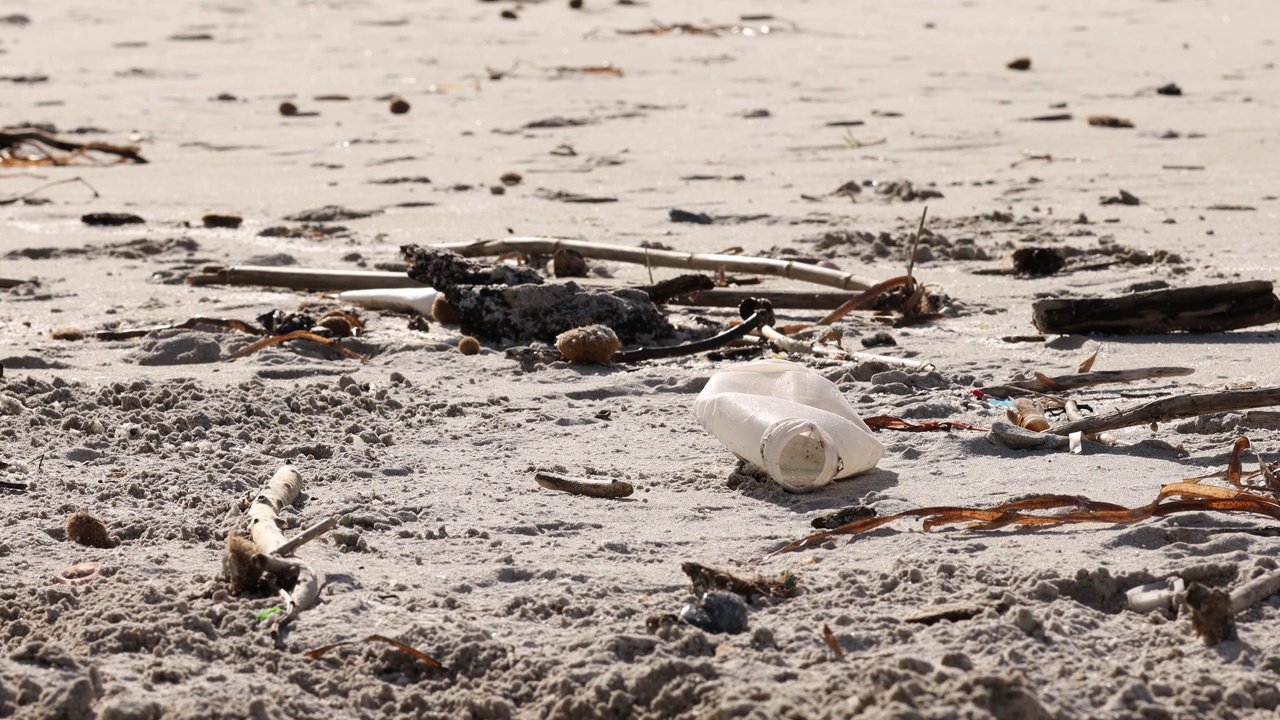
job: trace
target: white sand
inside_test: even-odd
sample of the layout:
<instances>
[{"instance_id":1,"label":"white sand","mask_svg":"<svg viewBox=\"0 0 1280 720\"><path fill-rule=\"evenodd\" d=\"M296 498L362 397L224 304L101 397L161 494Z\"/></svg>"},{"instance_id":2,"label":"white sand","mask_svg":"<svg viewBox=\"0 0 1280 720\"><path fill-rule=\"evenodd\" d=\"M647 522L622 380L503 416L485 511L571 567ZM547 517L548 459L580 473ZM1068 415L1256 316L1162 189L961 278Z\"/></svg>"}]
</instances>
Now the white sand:
<instances>
[{"instance_id":1,"label":"white sand","mask_svg":"<svg viewBox=\"0 0 1280 720\"><path fill-rule=\"evenodd\" d=\"M855 362L813 362L862 412L989 425L1004 413L972 398L971 388L1032 372L1069 373L1102 342L1097 369L1185 364L1194 376L1075 394L1099 412L1181 392L1280 383L1275 326L1204 336L1060 339L1008 344L1001 337L1034 334L1029 307L1039 296L1110 296L1155 280L1181 286L1241 279L1278 280L1275 17L1267 2L1078 2L1008 11L999 3L673 3L442 3L161 3L10 3L30 24L0 23L0 77L47 75L45 83L2 82L5 123L52 123L64 137L138 144L150 164L0 169L0 197L79 174L102 194L69 184L40 194L51 203L0 205L0 276L40 280L0 294L0 389L27 409L0 417L0 480L30 484L26 492L0 490L0 718L433 717L447 718L1269 717L1280 702L1280 597L1239 616L1239 640L1205 648L1184 617L1125 611L1124 590L1172 575L1228 588L1276 565L1272 522L1196 513L1122 527L1082 526L1028 533L924 532L908 521L830 547L760 560L829 510L865 502L882 514L936 504L990 505L1031 493L1070 493L1133 506L1151 501L1161 484L1221 470L1239 434L1274 461L1280 430L1248 426L1239 413L1120 432L1127 446L1084 453L1007 450L978 433L880 434L889 450L876 471L803 497L735 472L736 461L692 417L695 393L723 362L697 357L624 367L520 369L495 342L471 358L456 353L457 328L407 329L405 317L366 312L365 364L290 345L227 361L249 339L233 332L173 331L121 342L51 340L54 328L93 330L293 310L312 293L181 284L198 268L286 255L300 266L354 269L399 261L398 246L531 234L822 259L876 281L899 275L923 203L889 200L866 187L855 202L829 193L847 181L907 181L945 195L928 201L933 241L915 273L953 298L957 316L888 333L939 371L896 385L861 380ZM273 595L227 597L218 567L230 515L284 462L296 463L308 485L286 532L344 510L346 526L301 551L324 577L320 603L273 636L254 616L278 603ZM714 636L681 624L649 633L645 620L691 601L682 561L753 574L797 573L801 594L752 604L746 634ZM983 275L1025 242L1109 256L1109 244L1183 259L1026 279ZM633 499L610 501L556 494L533 483L534 467L618 477L638 487ZM719 24L762 12L786 16L769 35L630 36L613 33L659 21ZM260 237L291 214L328 205L378 213L329 238ZM103 517L121 544L99 551L64 540L63 519L81 506ZM389 645L350 645L311 661L306 650L378 633L437 657L454 672L441 674ZM984 604L976 618L925 626L902 619L936 604ZM98 561L103 577L74 589L53 582L65 566ZM147 224L98 229L79 222L85 212L134 212ZM540 189L618 198L613 204L570 204L540 198ZM624 76L559 75L549 68L611 62ZM1090 128L1083 118L1100 112L1132 119L1135 129ZM727 320L730 311L672 308L673 321ZM243 214L240 230L203 229L206 212ZM714 225L672 224L671 207L716 216ZM595 263L616 278L647 282L644 268ZM865 315L842 326L854 344L875 332ZM509 170L525 179L499 196L488 191ZM559 117L588 124L522 130L528 123ZM1143 204L1099 206L1123 187ZM778 311L782 323L813 322L818 312ZM846 655L838 661L821 639L827 624ZM410 101L410 114L390 115L385 95ZM317 116L281 117L284 99ZM1028 73L1004 68L1017 55L1033 58ZM1067 123L1018 120L1070 112ZM1184 96L1154 94L1173 80ZM1053 156L1012 166L1025 152ZM846 231L850 242L813 242ZM498 82L486 74L521 64Z\"/></svg>"}]
</instances>

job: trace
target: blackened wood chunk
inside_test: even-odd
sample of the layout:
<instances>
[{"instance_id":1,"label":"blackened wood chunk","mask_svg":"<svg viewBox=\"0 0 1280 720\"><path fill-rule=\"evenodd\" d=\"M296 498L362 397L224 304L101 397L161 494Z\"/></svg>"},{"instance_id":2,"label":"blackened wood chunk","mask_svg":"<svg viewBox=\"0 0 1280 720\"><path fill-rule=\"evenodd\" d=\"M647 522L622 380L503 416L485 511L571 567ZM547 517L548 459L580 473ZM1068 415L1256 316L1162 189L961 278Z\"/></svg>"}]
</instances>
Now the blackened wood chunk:
<instances>
[{"instance_id":1,"label":"blackened wood chunk","mask_svg":"<svg viewBox=\"0 0 1280 720\"><path fill-rule=\"evenodd\" d=\"M1094 333L1123 335L1136 334L1161 334L1177 332L1210 333L1280 322L1280 299L1274 294L1272 282L1250 281L1138 293L1119 297L1087 299L1052 299L1037 301L1033 306L1033 323L1040 332L1057 334Z\"/></svg>"}]
</instances>

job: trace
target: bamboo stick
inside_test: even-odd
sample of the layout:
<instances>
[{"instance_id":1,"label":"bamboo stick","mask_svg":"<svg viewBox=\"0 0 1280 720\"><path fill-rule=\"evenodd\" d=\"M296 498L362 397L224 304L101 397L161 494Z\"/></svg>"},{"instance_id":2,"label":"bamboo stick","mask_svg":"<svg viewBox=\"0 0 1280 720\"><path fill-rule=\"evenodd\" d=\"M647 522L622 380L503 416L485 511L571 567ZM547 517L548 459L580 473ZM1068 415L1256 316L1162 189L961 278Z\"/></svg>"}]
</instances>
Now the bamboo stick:
<instances>
[{"instance_id":1,"label":"bamboo stick","mask_svg":"<svg viewBox=\"0 0 1280 720\"><path fill-rule=\"evenodd\" d=\"M431 246L451 250L466 257L472 257L501 254L507 252L520 252L550 255L561 249L572 249L589 258L622 261L654 267L661 267L766 274L847 290L865 290L876 284L851 274L810 264L772 259L715 254L702 254L541 237L518 237L465 243L448 243Z\"/></svg>"}]
</instances>

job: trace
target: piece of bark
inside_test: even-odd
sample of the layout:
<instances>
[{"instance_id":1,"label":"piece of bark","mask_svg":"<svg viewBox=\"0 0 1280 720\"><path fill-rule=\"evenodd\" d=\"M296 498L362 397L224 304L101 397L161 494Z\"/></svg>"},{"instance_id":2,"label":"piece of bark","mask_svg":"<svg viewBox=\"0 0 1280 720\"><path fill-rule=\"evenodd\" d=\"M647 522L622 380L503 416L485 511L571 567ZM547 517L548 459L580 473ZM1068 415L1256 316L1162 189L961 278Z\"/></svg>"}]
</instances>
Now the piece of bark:
<instances>
[{"instance_id":1,"label":"piece of bark","mask_svg":"<svg viewBox=\"0 0 1280 720\"><path fill-rule=\"evenodd\" d=\"M1194 394L1166 398L1137 407L1111 414L1097 415L1051 428L1048 432L1056 435L1067 436L1074 432L1093 433L1133 426L1223 412L1280 405L1280 388L1263 388L1257 389Z\"/></svg>"},{"instance_id":2,"label":"piece of bark","mask_svg":"<svg viewBox=\"0 0 1280 720\"><path fill-rule=\"evenodd\" d=\"M1033 304L1033 322L1040 332L1058 334L1096 333L1126 335L1183 332L1202 333L1223 331L1280 322L1280 299L1273 293L1273 283L1266 281L1243 282L1154 291L1110 298L1076 299L1046 299Z\"/></svg>"}]
</instances>

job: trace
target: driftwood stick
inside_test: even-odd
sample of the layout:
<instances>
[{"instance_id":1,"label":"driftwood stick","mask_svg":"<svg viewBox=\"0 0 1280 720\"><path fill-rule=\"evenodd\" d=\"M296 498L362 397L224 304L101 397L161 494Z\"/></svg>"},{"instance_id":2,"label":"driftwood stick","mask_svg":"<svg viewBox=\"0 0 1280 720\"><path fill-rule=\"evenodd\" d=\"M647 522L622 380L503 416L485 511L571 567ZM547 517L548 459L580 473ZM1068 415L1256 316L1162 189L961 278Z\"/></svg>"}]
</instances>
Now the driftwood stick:
<instances>
[{"instance_id":1,"label":"driftwood stick","mask_svg":"<svg viewBox=\"0 0 1280 720\"><path fill-rule=\"evenodd\" d=\"M301 546L318 538L334 528L340 522L340 517L335 515L325 519L305 529L276 548L274 554L280 557L287 557L293 555Z\"/></svg>"},{"instance_id":2,"label":"driftwood stick","mask_svg":"<svg viewBox=\"0 0 1280 720\"><path fill-rule=\"evenodd\" d=\"M1039 392L1071 390L1103 384L1132 382L1140 380L1191 375L1196 371L1192 368L1178 367L1151 367L1125 370L1107 371L1096 371L1051 377L1039 375L1034 379L1009 383L997 386L982 388L984 394L1002 397L1027 391Z\"/></svg>"},{"instance_id":3,"label":"driftwood stick","mask_svg":"<svg viewBox=\"0 0 1280 720\"><path fill-rule=\"evenodd\" d=\"M660 267L764 274L778 276L846 290L865 290L871 287L874 283L850 274L810 264L772 259L718 254L700 254L580 241L538 237L519 237L466 243L450 243L433 246L454 251L465 257L496 255L508 252L519 252L552 255L560 249L572 249L589 258L613 260Z\"/></svg>"},{"instance_id":4,"label":"driftwood stick","mask_svg":"<svg viewBox=\"0 0 1280 720\"><path fill-rule=\"evenodd\" d=\"M603 482L584 479L572 478L544 472L536 472L534 478L537 484L545 488L578 495L603 498L613 498L628 497L634 493L633 486L628 483L614 479L608 482Z\"/></svg>"},{"instance_id":5,"label":"driftwood stick","mask_svg":"<svg viewBox=\"0 0 1280 720\"><path fill-rule=\"evenodd\" d=\"M285 538L280 528L280 511L294 502L300 493L301 487L301 478L294 467L287 465L279 469L255 498L245 515L249 518L249 528L250 536L261 554L274 554L285 542Z\"/></svg>"},{"instance_id":6,"label":"driftwood stick","mask_svg":"<svg viewBox=\"0 0 1280 720\"><path fill-rule=\"evenodd\" d=\"M325 292L426 287L403 272L377 271L357 271L257 266L211 266L187 277L186 284L198 286L217 285L272 287ZM673 297L664 301L670 305L706 307L736 307L749 296L770 300L776 308L815 310L830 310L838 307L848 299L848 293L838 292L793 291L718 287ZM594 279L572 278L575 283L588 288L607 288L634 287L630 284Z\"/></svg>"},{"instance_id":7,"label":"driftwood stick","mask_svg":"<svg viewBox=\"0 0 1280 720\"><path fill-rule=\"evenodd\" d=\"M1233 590L1230 594L1232 611L1237 613L1247 610L1260 603L1280 591L1280 571L1274 571L1249 581Z\"/></svg>"},{"instance_id":8,"label":"driftwood stick","mask_svg":"<svg viewBox=\"0 0 1280 720\"><path fill-rule=\"evenodd\" d=\"M1050 428L1049 433L1067 436L1074 432L1094 433L1155 422L1160 422L1222 412L1280 405L1280 387L1184 395L1160 400L1109 415L1100 415Z\"/></svg>"},{"instance_id":9,"label":"driftwood stick","mask_svg":"<svg viewBox=\"0 0 1280 720\"><path fill-rule=\"evenodd\" d=\"M233 266L227 267L211 266L203 269L201 273L188 276L186 283L199 286L217 284L263 286L329 292L363 289L420 288L423 284L410 278L404 272L365 271L284 268L265 266Z\"/></svg>"},{"instance_id":10,"label":"driftwood stick","mask_svg":"<svg viewBox=\"0 0 1280 720\"><path fill-rule=\"evenodd\" d=\"M856 352L849 354L851 358L859 362L876 362L891 366L904 368L913 372L929 372L935 370L936 366L932 363L913 359L869 353Z\"/></svg>"}]
</instances>

